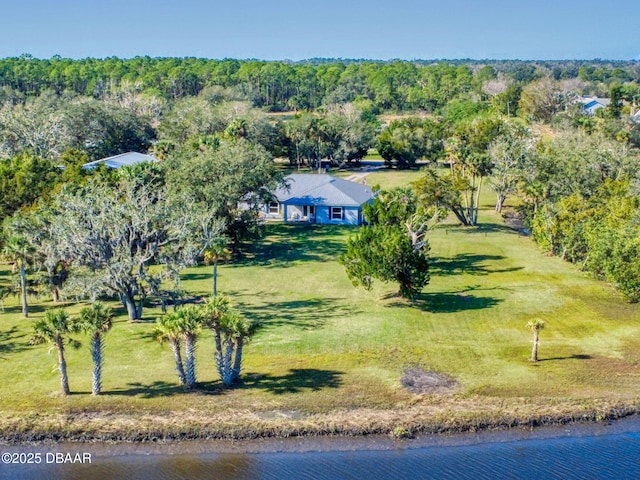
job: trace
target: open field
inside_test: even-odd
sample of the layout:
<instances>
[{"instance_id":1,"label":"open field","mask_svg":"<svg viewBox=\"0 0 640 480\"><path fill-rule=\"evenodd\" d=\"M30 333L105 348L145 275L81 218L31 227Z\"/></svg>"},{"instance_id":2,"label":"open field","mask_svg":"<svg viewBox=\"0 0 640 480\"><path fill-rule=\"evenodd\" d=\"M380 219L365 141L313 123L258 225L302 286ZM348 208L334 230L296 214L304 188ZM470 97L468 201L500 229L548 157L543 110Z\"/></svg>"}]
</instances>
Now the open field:
<instances>
[{"instance_id":1,"label":"open field","mask_svg":"<svg viewBox=\"0 0 640 480\"><path fill-rule=\"evenodd\" d=\"M197 353L200 390L186 394L178 387L171 351L150 338L154 318L161 313L158 308L146 308L144 321L132 324L114 301L119 316L113 330L107 334L102 397L90 396L91 366L87 338L79 337L84 347L66 351L72 396L61 397L55 352L47 353L48 346L29 346L31 320L20 319L18 300L10 297L0 315L0 438L21 439L58 435L75 439L281 435L389 432L398 426L413 431L440 431L588 418L597 419L618 412L635 412L640 404L640 308L624 302L608 285L592 279L560 259L543 256L532 240L507 228L491 210L491 195L487 192L480 228L463 228L446 222L429 233L434 261L430 283L413 303L397 298L395 286L376 283L370 292L352 287L337 259L353 229L327 226L306 227L270 224L264 241L244 250L243 257L220 267L218 286L245 315L261 323L261 329L245 350L243 382L231 391L222 388L214 370L212 337L205 331ZM426 371L448 374L459 386L438 394L413 394L400 383L405 369L418 366ZM182 287L193 295L207 295L211 288L211 266L185 270ZM533 318L543 318L547 327L541 332L540 363L529 364L531 334L524 325ZM417 178L416 172L371 173L368 183L387 187ZM51 302L34 303L32 318L39 318ZM9 267L0 265L0 282L8 282ZM70 312L78 312L80 305L69 305Z\"/></svg>"}]
</instances>

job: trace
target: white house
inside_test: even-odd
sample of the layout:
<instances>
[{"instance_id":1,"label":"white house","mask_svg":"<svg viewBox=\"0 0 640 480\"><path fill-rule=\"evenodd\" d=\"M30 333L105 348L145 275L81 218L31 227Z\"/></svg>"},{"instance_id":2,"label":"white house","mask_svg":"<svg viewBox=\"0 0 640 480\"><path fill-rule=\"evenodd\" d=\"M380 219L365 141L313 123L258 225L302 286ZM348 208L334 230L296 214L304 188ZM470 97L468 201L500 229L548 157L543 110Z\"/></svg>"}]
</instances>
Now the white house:
<instances>
[{"instance_id":1,"label":"white house","mask_svg":"<svg viewBox=\"0 0 640 480\"><path fill-rule=\"evenodd\" d=\"M91 170L98 167L103 164L105 164L107 169L117 169L125 166L129 166L144 162L159 162L154 156L134 152L129 152L101 159L82 165L82 169Z\"/></svg>"},{"instance_id":2,"label":"white house","mask_svg":"<svg viewBox=\"0 0 640 480\"><path fill-rule=\"evenodd\" d=\"M591 97L589 96L582 96L584 97L579 97L578 101L582 103L584 107L585 113L591 116L595 115L596 111L602 108L606 108L610 103L610 99L606 98L600 98L596 96Z\"/></svg>"},{"instance_id":3,"label":"white house","mask_svg":"<svg viewBox=\"0 0 640 480\"><path fill-rule=\"evenodd\" d=\"M294 222L301 222L325 224L361 225L363 221L362 208L364 204L373 202L374 194L371 188L365 184L353 182L325 174L291 174L285 178L285 186L278 188L274 194L275 200L264 207L264 214L267 219L282 219L285 223Z\"/></svg>"}]
</instances>

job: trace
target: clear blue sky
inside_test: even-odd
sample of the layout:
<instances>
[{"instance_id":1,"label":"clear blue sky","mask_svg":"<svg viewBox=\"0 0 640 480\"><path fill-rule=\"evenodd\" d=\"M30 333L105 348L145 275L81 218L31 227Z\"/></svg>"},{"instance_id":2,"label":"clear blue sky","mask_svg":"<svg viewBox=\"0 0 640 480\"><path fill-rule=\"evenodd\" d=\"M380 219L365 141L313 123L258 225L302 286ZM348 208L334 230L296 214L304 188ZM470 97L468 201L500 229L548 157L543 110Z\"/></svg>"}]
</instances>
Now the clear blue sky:
<instances>
[{"instance_id":1,"label":"clear blue sky","mask_svg":"<svg viewBox=\"0 0 640 480\"><path fill-rule=\"evenodd\" d=\"M498 59L640 59L640 0L452 0L378 0L360 1L338 0L224 0L3 0L0 12L0 58L29 53L36 57L47 58L57 54L73 58L118 56L124 58L139 56L191 56L213 58L303 59L317 57L386 59L483 58Z\"/></svg>"}]
</instances>

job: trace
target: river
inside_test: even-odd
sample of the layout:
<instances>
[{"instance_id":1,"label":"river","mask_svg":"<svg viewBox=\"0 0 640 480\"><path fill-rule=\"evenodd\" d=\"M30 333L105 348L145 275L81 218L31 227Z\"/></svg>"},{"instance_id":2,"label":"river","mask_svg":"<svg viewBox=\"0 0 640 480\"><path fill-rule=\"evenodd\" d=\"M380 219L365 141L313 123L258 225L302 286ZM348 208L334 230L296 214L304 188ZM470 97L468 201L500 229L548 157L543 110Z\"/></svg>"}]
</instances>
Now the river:
<instances>
[{"instance_id":1,"label":"river","mask_svg":"<svg viewBox=\"0 0 640 480\"><path fill-rule=\"evenodd\" d=\"M475 435L437 436L401 441L380 437L356 439L294 439L242 442L186 442L162 445L118 444L46 444L15 446L0 446L3 460L18 463L0 464L0 478L13 480L34 479L44 480L171 479L256 479L317 479L321 480L348 479L537 479L640 479L640 419L634 418L605 424L567 426L526 431L486 432Z\"/></svg>"}]
</instances>

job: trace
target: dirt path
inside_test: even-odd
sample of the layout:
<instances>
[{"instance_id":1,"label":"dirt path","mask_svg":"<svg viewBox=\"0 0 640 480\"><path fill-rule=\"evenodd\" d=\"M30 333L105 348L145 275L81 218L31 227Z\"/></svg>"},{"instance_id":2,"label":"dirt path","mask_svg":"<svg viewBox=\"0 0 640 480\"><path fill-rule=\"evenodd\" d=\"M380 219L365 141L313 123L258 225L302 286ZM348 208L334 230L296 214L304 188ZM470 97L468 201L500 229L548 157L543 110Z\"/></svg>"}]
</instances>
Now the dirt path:
<instances>
[{"instance_id":1,"label":"dirt path","mask_svg":"<svg viewBox=\"0 0 640 480\"><path fill-rule=\"evenodd\" d=\"M365 166L362 170L354 173L348 177L345 178L346 180L366 184L366 177L371 173L380 169L384 168L384 165L379 166L377 165L368 165L370 166Z\"/></svg>"}]
</instances>

